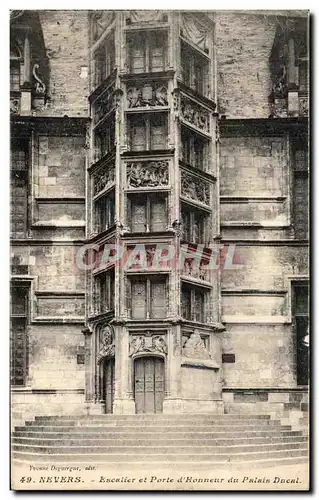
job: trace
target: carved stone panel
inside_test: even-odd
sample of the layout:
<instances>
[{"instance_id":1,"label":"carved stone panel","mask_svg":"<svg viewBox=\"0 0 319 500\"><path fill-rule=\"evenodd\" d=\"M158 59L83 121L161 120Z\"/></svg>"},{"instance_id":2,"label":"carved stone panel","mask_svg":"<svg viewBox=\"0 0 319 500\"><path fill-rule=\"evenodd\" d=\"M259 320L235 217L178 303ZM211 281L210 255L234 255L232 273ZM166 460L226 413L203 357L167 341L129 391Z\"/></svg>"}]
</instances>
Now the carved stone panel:
<instances>
[{"instance_id":1,"label":"carved stone panel","mask_svg":"<svg viewBox=\"0 0 319 500\"><path fill-rule=\"evenodd\" d=\"M10 114L14 115L18 115L20 112L20 98L18 97L10 97Z\"/></svg>"},{"instance_id":2,"label":"carved stone panel","mask_svg":"<svg viewBox=\"0 0 319 500\"><path fill-rule=\"evenodd\" d=\"M169 175L168 171L169 167L169 160L159 160L157 161L146 161L127 163L127 185L134 188L143 187L150 187L167 186L169 181Z\"/></svg>"},{"instance_id":3,"label":"carved stone panel","mask_svg":"<svg viewBox=\"0 0 319 500\"><path fill-rule=\"evenodd\" d=\"M308 96L301 96L303 97L299 97L299 112L300 116L308 116L308 111L309 107L308 100Z\"/></svg>"},{"instance_id":4,"label":"carved stone panel","mask_svg":"<svg viewBox=\"0 0 319 500\"><path fill-rule=\"evenodd\" d=\"M190 337L183 336L183 341L182 354L181 365L184 366L194 367L217 370L220 366L216 359L217 352L214 348L214 354L211 353L206 346L204 340L200 335L199 331L195 330Z\"/></svg>"},{"instance_id":5,"label":"carved stone panel","mask_svg":"<svg viewBox=\"0 0 319 500\"><path fill-rule=\"evenodd\" d=\"M93 114L94 124L96 124L106 115L113 109L115 109L116 105L116 98L115 85L111 85L98 99L93 106Z\"/></svg>"},{"instance_id":6,"label":"carved stone panel","mask_svg":"<svg viewBox=\"0 0 319 500\"><path fill-rule=\"evenodd\" d=\"M177 89L175 88L172 93L173 99L173 110L176 116L177 116L180 108L180 94L179 89Z\"/></svg>"},{"instance_id":7,"label":"carved stone panel","mask_svg":"<svg viewBox=\"0 0 319 500\"><path fill-rule=\"evenodd\" d=\"M189 258L184 261L183 275L188 275L188 276L202 280L208 280L208 271L205 266L207 265L207 264L201 261L199 265L197 263L194 258Z\"/></svg>"},{"instance_id":8,"label":"carved stone panel","mask_svg":"<svg viewBox=\"0 0 319 500\"><path fill-rule=\"evenodd\" d=\"M114 336L114 331L112 326L108 325L101 326L99 333L98 342L99 349L97 355L97 364L99 364L103 359L107 358L114 357L115 353Z\"/></svg>"},{"instance_id":9,"label":"carved stone panel","mask_svg":"<svg viewBox=\"0 0 319 500\"><path fill-rule=\"evenodd\" d=\"M180 112L181 118L190 124L203 131L209 134L210 130L210 114L208 110L202 106L198 104L184 95L181 95L180 100Z\"/></svg>"},{"instance_id":10,"label":"carved stone panel","mask_svg":"<svg viewBox=\"0 0 319 500\"><path fill-rule=\"evenodd\" d=\"M285 98L275 98L272 103L271 106L271 112L272 116L278 118L287 117L288 111L287 99Z\"/></svg>"},{"instance_id":11,"label":"carved stone panel","mask_svg":"<svg viewBox=\"0 0 319 500\"><path fill-rule=\"evenodd\" d=\"M206 347L204 341L201 336L199 332L195 330L191 335L186 341L183 346L182 355L189 358L206 359L211 359L210 353Z\"/></svg>"},{"instance_id":12,"label":"carved stone panel","mask_svg":"<svg viewBox=\"0 0 319 500\"><path fill-rule=\"evenodd\" d=\"M143 353L141 352L150 353L160 353L167 354L167 347L165 337L164 335L143 335L139 336L135 336L131 338L130 344L130 348L129 355L132 356L138 353Z\"/></svg>"},{"instance_id":13,"label":"carved stone panel","mask_svg":"<svg viewBox=\"0 0 319 500\"><path fill-rule=\"evenodd\" d=\"M112 164L105 166L94 173L93 180L93 196L97 195L97 194L111 185L115 182L115 166Z\"/></svg>"},{"instance_id":14,"label":"carved stone panel","mask_svg":"<svg viewBox=\"0 0 319 500\"><path fill-rule=\"evenodd\" d=\"M210 200L209 183L204 180L189 173L181 170L181 194L183 197L209 205L210 204Z\"/></svg>"},{"instance_id":15,"label":"carved stone panel","mask_svg":"<svg viewBox=\"0 0 319 500\"><path fill-rule=\"evenodd\" d=\"M277 71L272 73L273 82L272 87L273 94L278 98L279 97L285 97L288 90L287 73L287 69L284 63L280 65L278 65Z\"/></svg>"},{"instance_id":16,"label":"carved stone panel","mask_svg":"<svg viewBox=\"0 0 319 500\"><path fill-rule=\"evenodd\" d=\"M168 93L167 86L160 82L148 82L144 83L137 84L133 87L128 88L127 95L127 104L128 108L146 107L157 106L168 106Z\"/></svg>"}]
</instances>

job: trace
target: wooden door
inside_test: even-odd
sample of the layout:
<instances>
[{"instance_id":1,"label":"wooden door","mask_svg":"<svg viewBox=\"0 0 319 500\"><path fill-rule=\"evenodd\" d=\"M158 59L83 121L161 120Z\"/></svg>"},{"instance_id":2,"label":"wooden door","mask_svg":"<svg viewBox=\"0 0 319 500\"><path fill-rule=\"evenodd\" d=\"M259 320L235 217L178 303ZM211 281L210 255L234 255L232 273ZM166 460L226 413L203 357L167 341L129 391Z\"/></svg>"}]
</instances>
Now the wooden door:
<instances>
[{"instance_id":1,"label":"wooden door","mask_svg":"<svg viewBox=\"0 0 319 500\"><path fill-rule=\"evenodd\" d=\"M164 359L157 357L143 357L135 360L134 367L135 377L134 375L135 393L135 399L136 413L161 413L163 408L164 390Z\"/></svg>"},{"instance_id":2,"label":"wooden door","mask_svg":"<svg viewBox=\"0 0 319 500\"><path fill-rule=\"evenodd\" d=\"M104 389L105 409L105 413L113 413L113 405L115 386L115 359L109 359L104 362Z\"/></svg>"}]
</instances>

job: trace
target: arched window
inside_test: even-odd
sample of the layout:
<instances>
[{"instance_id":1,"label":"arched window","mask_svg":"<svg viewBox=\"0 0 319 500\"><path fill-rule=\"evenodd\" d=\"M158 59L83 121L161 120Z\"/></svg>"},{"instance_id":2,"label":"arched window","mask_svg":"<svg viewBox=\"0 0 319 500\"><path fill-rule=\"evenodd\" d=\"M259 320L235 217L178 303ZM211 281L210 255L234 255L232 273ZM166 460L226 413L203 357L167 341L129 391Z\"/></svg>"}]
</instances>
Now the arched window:
<instances>
[{"instance_id":1,"label":"arched window","mask_svg":"<svg viewBox=\"0 0 319 500\"><path fill-rule=\"evenodd\" d=\"M10 48L10 91L20 91L21 78L22 68L23 61L22 52L19 46L18 42L12 42Z\"/></svg>"}]
</instances>

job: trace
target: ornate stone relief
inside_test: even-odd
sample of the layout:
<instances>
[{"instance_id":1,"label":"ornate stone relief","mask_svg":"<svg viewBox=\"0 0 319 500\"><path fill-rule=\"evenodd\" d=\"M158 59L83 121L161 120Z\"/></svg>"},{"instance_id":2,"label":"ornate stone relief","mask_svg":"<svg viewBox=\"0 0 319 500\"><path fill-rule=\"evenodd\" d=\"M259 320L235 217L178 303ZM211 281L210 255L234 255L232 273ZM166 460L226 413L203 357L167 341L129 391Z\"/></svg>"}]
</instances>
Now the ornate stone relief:
<instances>
[{"instance_id":1,"label":"ornate stone relief","mask_svg":"<svg viewBox=\"0 0 319 500\"><path fill-rule=\"evenodd\" d=\"M181 364L185 366L196 367L210 369L218 369L220 365L216 362L215 358L206 347L204 341L201 336L199 332L195 330L190 337L184 340L182 350L182 357Z\"/></svg>"},{"instance_id":2,"label":"ornate stone relief","mask_svg":"<svg viewBox=\"0 0 319 500\"><path fill-rule=\"evenodd\" d=\"M199 201L209 206L210 202L209 184L201 178L194 176L185 171L181 171L181 195L185 197L195 201Z\"/></svg>"},{"instance_id":3,"label":"ornate stone relief","mask_svg":"<svg viewBox=\"0 0 319 500\"><path fill-rule=\"evenodd\" d=\"M287 107L287 99L285 98L275 98L271 104L271 114L273 117L278 118L287 117L288 112Z\"/></svg>"},{"instance_id":4,"label":"ornate stone relief","mask_svg":"<svg viewBox=\"0 0 319 500\"><path fill-rule=\"evenodd\" d=\"M201 262L199 266L198 266L194 259L186 259L184 263L184 265L183 274L186 275L203 280L207 280L207 270Z\"/></svg>"},{"instance_id":5,"label":"ornate stone relief","mask_svg":"<svg viewBox=\"0 0 319 500\"><path fill-rule=\"evenodd\" d=\"M186 341L183 346L182 353L183 356L190 358L207 359L211 359L211 355L205 345L204 341L201 336L199 332L195 330L191 335Z\"/></svg>"},{"instance_id":6,"label":"ornate stone relief","mask_svg":"<svg viewBox=\"0 0 319 500\"><path fill-rule=\"evenodd\" d=\"M113 327L109 325L105 325L100 329L99 336L99 350L97 356L97 363L100 363L102 359L108 358L110 357L114 357L115 353L114 336L114 332Z\"/></svg>"},{"instance_id":7,"label":"ornate stone relief","mask_svg":"<svg viewBox=\"0 0 319 500\"><path fill-rule=\"evenodd\" d=\"M179 89L175 88L172 93L173 99L173 110L175 114L177 114L179 110L180 104L180 94Z\"/></svg>"},{"instance_id":8,"label":"ornate stone relief","mask_svg":"<svg viewBox=\"0 0 319 500\"><path fill-rule=\"evenodd\" d=\"M210 131L210 115L209 111L185 96L181 94L180 101L180 111L182 119L188 122L192 125L201 130L207 133L211 132Z\"/></svg>"},{"instance_id":9,"label":"ornate stone relief","mask_svg":"<svg viewBox=\"0 0 319 500\"><path fill-rule=\"evenodd\" d=\"M115 18L115 12L110 10L98 10L93 13L91 19L91 26L92 38L93 42L97 41L106 29L113 21Z\"/></svg>"},{"instance_id":10,"label":"ornate stone relief","mask_svg":"<svg viewBox=\"0 0 319 500\"><path fill-rule=\"evenodd\" d=\"M272 89L273 93L277 96L285 96L287 92L288 88L287 79L287 74L286 65L282 64L278 73L274 75L273 76L273 82Z\"/></svg>"},{"instance_id":11,"label":"ornate stone relief","mask_svg":"<svg viewBox=\"0 0 319 500\"><path fill-rule=\"evenodd\" d=\"M35 92L42 95L45 93L46 89L46 87L43 81L42 81L38 72L40 66L38 65L40 64L34 64L32 72L34 78L36 82L35 85Z\"/></svg>"},{"instance_id":12,"label":"ornate stone relief","mask_svg":"<svg viewBox=\"0 0 319 500\"><path fill-rule=\"evenodd\" d=\"M202 25L198 22L196 18L190 14L183 14L181 22L181 35L196 45L204 51L208 50L208 31L207 27Z\"/></svg>"},{"instance_id":13,"label":"ornate stone relief","mask_svg":"<svg viewBox=\"0 0 319 500\"><path fill-rule=\"evenodd\" d=\"M93 181L93 196L97 195L100 192L105 189L113 183L114 183L115 179L115 166L113 165L109 165L108 164L106 172L104 167L103 166L103 170L99 170L94 174Z\"/></svg>"},{"instance_id":14,"label":"ornate stone relief","mask_svg":"<svg viewBox=\"0 0 319 500\"><path fill-rule=\"evenodd\" d=\"M157 265L157 261L153 263L154 257L156 253L156 246L151 246L153 247L146 247L146 259L148 268L150 268L154 266L152 265Z\"/></svg>"},{"instance_id":15,"label":"ornate stone relief","mask_svg":"<svg viewBox=\"0 0 319 500\"><path fill-rule=\"evenodd\" d=\"M150 82L146 83L136 84L135 86L128 89L127 94L128 108L144 107L153 106L168 106L167 92L168 93L167 87L161 83Z\"/></svg>"},{"instance_id":16,"label":"ornate stone relief","mask_svg":"<svg viewBox=\"0 0 319 500\"><path fill-rule=\"evenodd\" d=\"M130 344L130 348L129 355L132 356L136 354L141 352L150 353L162 353L167 354L167 347L164 335L144 335L146 336L140 335L142 336L135 336L131 338Z\"/></svg>"},{"instance_id":17,"label":"ornate stone relief","mask_svg":"<svg viewBox=\"0 0 319 500\"><path fill-rule=\"evenodd\" d=\"M169 164L169 160L158 160L160 161L140 162L136 162L127 164L127 182L128 186L136 188L141 187L147 187L164 186L168 185L169 176L168 172Z\"/></svg>"},{"instance_id":18,"label":"ornate stone relief","mask_svg":"<svg viewBox=\"0 0 319 500\"><path fill-rule=\"evenodd\" d=\"M18 98L11 98L10 101L10 114L14 115L18 115L20 111L20 99Z\"/></svg>"},{"instance_id":19,"label":"ornate stone relief","mask_svg":"<svg viewBox=\"0 0 319 500\"><path fill-rule=\"evenodd\" d=\"M107 114L114 108L116 107L116 98L115 85L111 85L98 99L94 104L94 123L97 123Z\"/></svg>"},{"instance_id":20,"label":"ornate stone relief","mask_svg":"<svg viewBox=\"0 0 319 500\"><path fill-rule=\"evenodd\" d=\"M173 221L172 226L174 230L177 237L179 238L181 237L183 233L182 226L182 222L178 220L174 220L176 221Z\"/></svg>"},{"instance_id":21,"label":"ornate stone relief","mask_svg":"<svg viewBox=\"0 0 319 500\"><path fill-rule=\"evenodd\" d=\"M302 116L308 116L309 105L308 102L308 97L306 96L302 97L299 97L299 115Z\"/></svg>"}]
</instances>

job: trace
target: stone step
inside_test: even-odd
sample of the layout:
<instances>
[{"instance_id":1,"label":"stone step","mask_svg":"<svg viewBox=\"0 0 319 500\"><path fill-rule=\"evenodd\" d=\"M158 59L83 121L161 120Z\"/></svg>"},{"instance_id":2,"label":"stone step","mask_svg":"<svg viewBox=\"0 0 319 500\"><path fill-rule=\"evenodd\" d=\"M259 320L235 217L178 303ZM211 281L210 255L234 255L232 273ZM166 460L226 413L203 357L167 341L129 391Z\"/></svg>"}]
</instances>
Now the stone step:
<instances>
[{"instance_id":1,"label":"stone step","mask_svg":"<svg viewBox=\"0 0 319 500\"><path fill-rule=\"evenodd\" d=\"M45 433L46 432L91 432L102 431L112 433L134 433L138 430L143 429L144 432L154 432L157 436L159 433L192 432L196 429L196 432L206 432L222 431L226 432L228 431L241 433L242 432L266 430L274 430L278 429L283 430L290 430L291 426L289 425L281 426L277 423L266 425L253 425L243 426L233 425L235 426L215 425L217 424L198 426L200 425L181 425L177 426L171 425L164 426L160 425L138 426L122 425L124 426L102 425L94 425L86 426L82 425L72 426L57 426L53 425L47 426L32 425L16 427L16 431L29 431Z\"/></svg>"},{"instance_id":2,"label":"stone step","mask_svg":"<svg viewBox=\"0 0 319 500\"><path fill-rule=\"evenodd\" d=\"M86 416L86 415L46 416L36 416L35 421L67 420L82 420L95 421L100 420L104 422L113 420L117 421L134 420L168 420L181 421L188 420L193 423L202 420L211 419L224 421L233 419L238 420L270 420L270 415L256 414L245 414L241 415L237 414L178 414L180 415L172 414L162 414L164 413L152 414L148 413L146 414L122 415L109 414Z\"/></svg>"},{"instance_id":3,"label":"stone step","mask_svg":"<svg viewBox=\"0 0 319 500\"><path fill-rule=\"evenodd\" d=\"M248 454L243 457L241 461L236 462L236 470L241 469L257 469L271 467L288 466L304 464L308 464L308 455L295 457L291 456L279 458L264 458L251 460ZM135 471L141 474L144 472L154 472L154 463L128 462L130 463L107 463L108 473L119 473L119 465L121 466L120 471L122 475ZM182 473L190 475L190 465L188 460L171 463L163 462L156 462L156 467L160 470L162 475L173 473ZM191 463L192 472L199 471L211 472L212 469L222 469L229 470L229 462L214 461L204 462L198 462ZM35 461L31 458L23 458L25 459L14 458L14 463L18 465L33 464ZM86 463L85 459L76 462L73 458L72 465L82 466ZM69 462L59 462L59 466L64 465L69 465ZM37 463L40 464L38 459Z\"/></svg>"},{"instance_id":4,"label":"stone step","mask_svg":"<svg viewBox=\"0 0 319 500\"><path fill-rule=\"evenodd\" d=\"M156 439L158 435L151 432L145 432L141 431L132 433L132 432L113 433L105 429L101 430L94 428L90 430L78 428L73 428L71 432L69 428L62 433L60 429L55 432L47 432L30 430L14 431L13 434L14 437L37 437L42 439L57 438L83 438L83 432L86 438L90 437L99 439L103 437L106 439L147 439L154 440L154 435ZM175 430L162 435L162 437L176 439L186 439L190 438L197 439L238 438L238 432L233 432L222 430L203 432L194 431L188 432ZM303 431L297 430L292 431L288 425L283 428L278 427L274 429L250 431L241 430L240 437L248 437L281 436L301 436Z\"/></svg>"},{"instance_id":5,"label":"stone step","mask_svg":"<svg viewBox=\"0 0 319 500\"><path fill-rule=\"evenodd\" d=\"M260 460L269 458L269 451L259 451L234 454L224 453L216 453L196 455L192 454L160 454L156 453L147 455L147 461L143 460L144 454L139 461L135 453L131 454L88 453L78 454L77 455L68 453L64 454L39 454L32 452L22 451L13 451L13 458L24 460L33 460L39 462L67 462L71 460L72 464L81 462L102 463L107 463L128 464L132 463L141 465L151 463L155 464L173 462L188 462L188 467L190 462L206 462L210 463L214 461L227 463L234 462L239 462L242 460ZM304 448L287 450L274 450L270 453L273 459L291 457L308 457L308 448Z\"/></svg>"},{"instance_id":6,"label":"stone step","mask_svg":"<svg viewBox=\"0 0 319 500\"><path fill-rule=\"evenodd\" d=\"M192 439L188 438L182 439L175 439L177 438L168 439L161 437L156 437L155 445L162 446L199 446L203 445L208 446L250 444L290 443L293 442L295 443L308 442L308 437L300 435L292 436L278 436L250 437L215 439ZM99 434L99 437L92 437L89 439L85 436L79 436L70 438L67 434L64 439L60 438L56 438L30 437L12 437L12 444L42 445L47 446L54 445L75 446L79 444L86 446L98 444L106 446L122 445L133 446L154 446L154 439L140 439L134 438L120 439L116 438L108 439L102 438Z\"/></svg>"},{"instance_id":7,"label":"stone step","mask_svg":"<svg viewBox=\"0 0 319 500\"><path fill-rule=\"evenodd\" d=\"M91 419L82 420L56 419L58 420L38 421L26 421L24 426L43 427L50 427L54 426L69 427L77 426L84 427L88 426L111 427L131 427L135 428L140 426L147 427L156 425L162 427L177 427L194 426L194 419L173 421L161 419L159 420L155 419L142 421L138 419L125 420L125 421L118 420L96 419L92 421ZM248 419L244 421L235 419L228 421L221 421L210 418L203 421L195 421L197 427L210 426L215 425L228 427L244 425L248 427L255 426L267 426L265 427L280 425L280 420L258 420Z\"/></svg>"},{"instance_id":8,"label":"stone step","mask_svg":"<svg viewBox=\"0 0 319 500\"><path fill-rule=\"evenodd\" d=\"M302 449L306 446L304 442L298 443L293 443L279 443L243 445L213 446L207 446L205 442L200 446L196 447L192 446L158 446L156 443L151 446L121 446L117 445L113 446L104 446L99 444L75 446L63 445L46 446L40 445L11 444L13 451L22 451L45 454L75 454L105 453L108 455L120 454L131 455L142 455L146 458L155 454L182 454L195 454L199 456L207 454L226 454L230 456L238 453L270 451L269 452L284 450Z\"/></svg>"},{"instance_id":9,"label":"stone step","mask_svg":"<svg viewBox=\"0 0 319 500\"><path fill-rule=\"evenodd\" d=\"M143 427L155 426L166 427L175 427L194 426L199 427L215 425L229 427L236 425L237 426L267 426L280 425L280 420L269 420L247 419L243 421L239 419L234 419L225 421L208 418L210 419L200 420L188 419L172 421L173 420L159 419L151 419L147 420L133 419L121 421L122 420L106 419L84 419L74 420L68 419L46 420L27 420L24 426L45 427L59 426L70 427L76 426L83 427L90 427L95 426L104 427L139 427L143 424Z\"/></svg>"}]
</instances>

